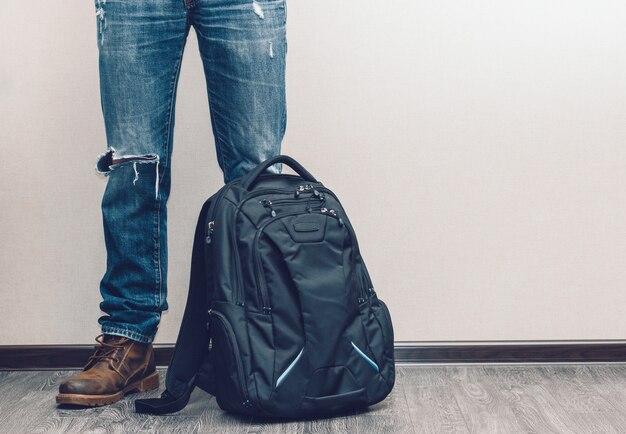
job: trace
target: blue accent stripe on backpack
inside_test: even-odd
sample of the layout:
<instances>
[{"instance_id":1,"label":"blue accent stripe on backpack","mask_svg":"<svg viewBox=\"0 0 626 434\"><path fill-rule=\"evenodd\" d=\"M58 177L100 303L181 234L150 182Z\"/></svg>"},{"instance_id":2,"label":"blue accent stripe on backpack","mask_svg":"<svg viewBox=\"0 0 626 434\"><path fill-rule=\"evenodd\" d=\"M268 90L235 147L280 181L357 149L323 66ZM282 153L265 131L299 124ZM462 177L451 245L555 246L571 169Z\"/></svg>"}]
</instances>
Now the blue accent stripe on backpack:
<instances>
[{"instance_id":1,"label":"blue accent stripe on backpack","mask_svg":"<svg viewBox=\"0 0 626 434\"><path fill-rule=\"evenodd\" d=\"M378 372L379 372L379 368L377 364L362 351L351 341L352 346L353 346L360 356L365 359L368 363L373 368Z\"/></svg>"},{"instance_id":2,"label":"blue accent stripe on backpack","mask_svg":"<svg viewBox=\"0 0 626 434\"><path fill-rule=\"evenodd\" d=\"M279 377L276 382L276 387L283 381L286 375L290 372L297 362L303 353L304 347L303 347L299 353L289 366L287 368Z\"/></svg>"}]
</instances>

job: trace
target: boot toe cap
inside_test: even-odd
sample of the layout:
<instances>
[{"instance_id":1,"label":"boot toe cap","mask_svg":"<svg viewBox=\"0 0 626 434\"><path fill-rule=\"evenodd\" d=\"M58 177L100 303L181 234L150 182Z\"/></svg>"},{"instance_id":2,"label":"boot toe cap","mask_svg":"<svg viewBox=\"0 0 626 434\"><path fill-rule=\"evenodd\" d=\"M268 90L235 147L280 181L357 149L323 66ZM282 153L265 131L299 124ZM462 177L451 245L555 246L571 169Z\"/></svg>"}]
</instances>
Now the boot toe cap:
<instances>
[{"instance_id":1,"label":"boot toe cap","mask_svg":"<svg viewBox=\"0 0 626 434\"><path fill-rule=\"evenodd\" d=\"M87 394L86 392L90 388L86 381L82 380L74 380L70 379L65 381L59 385L59 392L63 394Z\"/></svg>"},{"instance_id":2,"label":"boot toe cap","mask_svg":"<svg viewBox=\"0 0 626 434\"><path fill-rule=\"evenodd\" d=\"M97 379L82 379L78 378L76 379L70 379L65 381L59 385L59 393L64 394L96 395L109 393L105 384Z\"/></svg>"}]
</instances>

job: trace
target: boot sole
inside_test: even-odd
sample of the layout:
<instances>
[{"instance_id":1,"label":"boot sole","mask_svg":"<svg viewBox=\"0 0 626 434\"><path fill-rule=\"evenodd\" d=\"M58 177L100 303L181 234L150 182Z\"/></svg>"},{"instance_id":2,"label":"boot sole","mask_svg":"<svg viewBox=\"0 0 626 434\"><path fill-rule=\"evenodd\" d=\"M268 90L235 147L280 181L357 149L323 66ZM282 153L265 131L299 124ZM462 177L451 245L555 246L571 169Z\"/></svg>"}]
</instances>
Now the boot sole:
<instances>
[{"instance_id":1,"label":"boot sole","mask_svg":"<svg viewBox=\"0 0 626 434\"><path fill-rule=\"evenodd\" d=\"M122 390L114 394L106 395L67 394L58 394L56 397L57 404L67 404L91 407L111 404L119 400L127 394L135 392L142 392L155 389L159 387L159 376L157 371L127 386Z\"/></svg>"}]
</instances>

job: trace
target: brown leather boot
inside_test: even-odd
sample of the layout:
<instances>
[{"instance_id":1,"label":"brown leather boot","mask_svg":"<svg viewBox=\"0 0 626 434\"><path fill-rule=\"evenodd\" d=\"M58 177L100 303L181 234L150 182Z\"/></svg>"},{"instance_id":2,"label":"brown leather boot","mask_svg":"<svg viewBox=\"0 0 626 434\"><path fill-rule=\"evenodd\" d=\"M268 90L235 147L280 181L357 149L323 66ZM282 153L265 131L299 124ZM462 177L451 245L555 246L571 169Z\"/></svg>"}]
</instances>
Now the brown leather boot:
<instances>
[{"instance_id":1,"label":"brown leather boot","mask_svg":"<svg viewBox=\"0 0 626 434\"><path fill-rule=\"evenodd\" d=\"M56 398L57 404L69 404L85 406L97 406L109 404L117 401L128 393L145 391L157 388L159 384L159 378L155 368L154 355L152 344L143 344L124 337L108 335L101 335L96 338L98 345L94 354L90 357L82 371L59 385L59 393Z\"/></svg>"}]
</instances>

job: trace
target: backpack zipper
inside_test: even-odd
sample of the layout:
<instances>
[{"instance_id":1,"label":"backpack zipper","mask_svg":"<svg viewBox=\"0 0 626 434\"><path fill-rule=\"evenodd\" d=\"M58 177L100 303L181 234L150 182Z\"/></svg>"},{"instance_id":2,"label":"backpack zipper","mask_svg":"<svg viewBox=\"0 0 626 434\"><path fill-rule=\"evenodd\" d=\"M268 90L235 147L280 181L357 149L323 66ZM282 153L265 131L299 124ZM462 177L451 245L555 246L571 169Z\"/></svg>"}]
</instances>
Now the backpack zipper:
<instances>
[{"instance_id":1,"label":"backpack zipper","mask_svg":"<svg viewBox=\"0 0 626 434\"><path fill-rule=\"evenodd\" d=\"M355 252L354 259L355 268L357 265L357 252L360 258L360 250L358 246L358 242L355 235L353 230L350 224L346 224L342 218L338 214L336 210L332 209L322 208L320 211L331 217L337 219L340 226L345 226L354 245ZM365 273L369 287L367 288L361 288L361 297L357 297L357 302L360 304L367 300L374 292L374 288L372 286L372 282L366 267L361 257L360 265Z\"/></svg>"},{"instance_id":2,"label":"backpack zipper","mask_svg":"<svg viewBox=\"0 0 626 434\"><path fill-rule=\"evenodd\" d=\"M256 285L259 298L259 304L263 313L267 314L271 314L271 307L269 303L269 297L265 283L265 281L260 270L262 266L259 252L257 247L258 241L263 230L267 225L280 219L287 216L302 214L302 211L294 211L282 214L279 216L274 216L269 220L263 223L256 232L253 243L253 249L255 261L255 265L254 272ZM260 283L262 279L264 283Z\"/></svg>"},{"instance_id":3,"label":"backpack zipper","mask_svg":"<svg viewBox=\"0 0 626 434\"><path fill-rule=\"evenodd\" d=\"M237 217L238 212L248 200L258 196L269 194L293 194L294 199L299 199L302 192L310 191L314 194L315 189L319 192L327 192L336 198L336 197L328 188L321 186L314 187L313 185L309 184L303 184L305 185L300 185L296 188L286 189L280 189L276 188L270 189L263 189L255 192L251 192L247 195L242 198L240 202L237 206L235 212L235 217Z\"/></svg>"},{"instance_id":4,"label":"backpack zipper","mask_svg":"<svg viewBox=\"0 0 626 434\"><path fill-rule=\"evenodd\" d=\"M220 190L211 207L211 212L210 219L207 223L207 231L205 239L206 244L211 244L212 240L212 236L214 229L216 213L217 206L226 192L230 188L226 187L235 183L239 179L234 179L236 180L231 181L223 186L221 190Z\"/></svg>"},{"instance_id":5,"label":"backpack zipper","mask_svg":"<svg viewBox=\"0 0 626 434\"><path fill-rule=\"evenodd\" d=\"M234 354L236 367L237 367L237 373L239 381L239 389L244 399L242 403L243 406L248 408L252 406L247 390L243 381L244 379L244 374L239 351L237 344L236 337L228 320L225 315L218 311L209 308L208 314L216 317L222 324L227 332L229 344L232 348Z\"/></svg>"},{"instance_id":6,"label":"backpack zipper","mask_svg":"<svg viewBox=\"0 0 626 434\"><path fill-rule=\"evenodd\" d=\"M213 235L215 221L213 220L212 220L207 223L207 234L205 239L206 243L207 244L211 244L212 240L212 233Z\"/></svg>"},{"instance_id":7,"label":"backpack zipper","mask_svg":"<svg viewBox=\"0 0 626 434\"><path fill-rule=\"evenodd\" d=\"M235 218L236 218L240 210L245 204L249 200L255 197L264 195L273 194L293 194L293 199L284 198L279 200L296 200L301 199L299 197L301 192L313 190L317 190L318 192L325 191L331 191L324 187L317 187L313 188L311 185L311 188L299 190L299 188L293 189L266 189L254 192L252 192L244 197L242 199L235 209Z\"/></svg>"},{"instance_id":8,"label":"backpack zipper","mask_svg":"<svg viewBox=\"0 0 626 434\"><path fill-rule=\"evenodd\" d=\"M269 210L271 217L276 217L277 214L273 206L279 204L306 204L305 211L308 211L314 209L309 206L311 199L315 199L319 200L321 206L325 201L324 193L317 193L317 194L309 197L305 199L292 199L286 198L270 200L272 199L264 199L259 201L263 206Z\"/></svg>"},{"instance_id":9,"label":"backpack zipper","mask_svg":"<svg viewBox=\"0 0 626 434\"><path fill-rule=\"evenodd\" d=\"M215 220L217 212L217 206L221 201L223 197L230 188L233 185L241 179L237 178L224 185L217 195L214 202L211 206L210 211L210 220L206 223L207 227L206 229L205 244L211 244L215 225ZM244 304L243 300L239 301L240 296L237 292L240 290L237 286L234 291L233 297L237 305L243 306ZM216 279L217 273L213 273L214 278L213 285L215 287L217 283ZM237 250L235 245L234 247L235 251Z\"/></svg>"}]
</instances>

